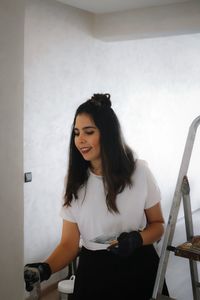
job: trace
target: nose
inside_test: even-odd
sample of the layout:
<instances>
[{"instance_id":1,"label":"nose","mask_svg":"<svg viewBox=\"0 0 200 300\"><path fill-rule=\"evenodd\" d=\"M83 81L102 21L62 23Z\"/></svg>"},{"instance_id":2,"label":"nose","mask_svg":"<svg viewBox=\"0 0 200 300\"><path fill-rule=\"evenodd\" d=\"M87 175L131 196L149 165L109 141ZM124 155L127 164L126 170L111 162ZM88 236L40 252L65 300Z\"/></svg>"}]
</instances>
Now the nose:
<instances>
[{"instance_id":1,"label":"nose","mask_svg":"<svg viewBox=\"0 0 200 300\"><path fill-rule=\"evenodd\" d=\"M78 142L81 143L85 143L86 142L85 135L80 133L78 137Z\"/></svg>"}]
</instances>

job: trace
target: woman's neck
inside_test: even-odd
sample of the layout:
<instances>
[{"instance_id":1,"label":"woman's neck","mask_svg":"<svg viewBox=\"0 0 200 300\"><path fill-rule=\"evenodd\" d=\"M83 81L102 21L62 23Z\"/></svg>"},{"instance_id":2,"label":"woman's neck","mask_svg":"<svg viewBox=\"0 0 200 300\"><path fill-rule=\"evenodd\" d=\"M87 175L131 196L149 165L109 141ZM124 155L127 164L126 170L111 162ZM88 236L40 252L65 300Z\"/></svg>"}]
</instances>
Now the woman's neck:
<instances>
[{"instance_id":1,"label":"woman's neck","mask_svg":"<svg viewBox=\"0 0 200 300\"><path fill-rule=\"evenodd\" d=\"M94 163L90 165L90 169L92 172L93 173L97 175L102 175L102 167L100 163L98 164L94 164Z\"/></svg>"}]
</instances>

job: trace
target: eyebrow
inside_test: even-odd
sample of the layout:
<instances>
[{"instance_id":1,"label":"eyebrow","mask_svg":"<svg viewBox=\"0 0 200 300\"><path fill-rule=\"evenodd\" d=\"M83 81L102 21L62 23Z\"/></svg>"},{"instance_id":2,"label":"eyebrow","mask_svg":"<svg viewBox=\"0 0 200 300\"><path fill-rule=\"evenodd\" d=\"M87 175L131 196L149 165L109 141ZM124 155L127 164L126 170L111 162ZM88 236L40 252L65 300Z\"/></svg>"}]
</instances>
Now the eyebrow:
<instances>
[{"instance_id":1,"label":"eyebrow","mask_svg":"<svg viewBox=\"0 0 200 300\"><path fill-rule=\"evenodd\" d=\"M88 129L96 129L96 127L94 126L86 126L82 128L83 130ZM78 128L74 127L74 130L80 130Z\"/></svg>"}]
</instances>

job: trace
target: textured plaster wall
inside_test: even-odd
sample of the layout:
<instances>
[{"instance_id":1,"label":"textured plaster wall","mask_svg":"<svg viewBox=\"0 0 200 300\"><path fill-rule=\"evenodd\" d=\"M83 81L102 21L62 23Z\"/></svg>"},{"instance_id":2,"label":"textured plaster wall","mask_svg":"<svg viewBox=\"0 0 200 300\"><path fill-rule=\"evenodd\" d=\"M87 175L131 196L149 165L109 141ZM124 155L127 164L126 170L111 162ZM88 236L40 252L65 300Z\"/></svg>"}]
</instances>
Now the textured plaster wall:
<instances>
[{"instance_id":1,"label":"textured plaster wall","mask_svg":"<svg viewBox=\"0 0 200 300\"><path fill-rule=\"evenodd\" d=\"M69 135L74 112L78 104L85 100L96 92L110 92L114 108L119 117L127 141L133 148L139 157L147 160L158 181L162 193L164 214L167 219L172 199L188 130L192 120L200 114L200 89L199 85L200 69L199 55L200 47L200 34L196 34L166 37L121 41L104 42L93 37L93 15L74 8L50 1L29 0L27 3L25 29L25 110L24 129L25 143L24 147L25 167L25 172L31 171L33 175L33 182L25 184L25 262L42 260L51 252L59 240L62 221L59 216L59 211L62 199L64 178L66 172ZM189 173L193 203L193 209L199 208L198 186L199 144L197 139Z\"/></svg>"},{"instance_id":2,"label":"textured plaster wall","mask_svg":"<svg viewBox=\"0 0 200 300\"><path fill-rule=\"evenodd\" d=\"M24 190L25 214L24 223L25 245L25 262L44 260L54 248L60 237L62 220L59 216L59 212L62 201L64 178L67 167L68 140L74 111L78 103L87 97L96 89L94 64L97 60L96 45L91 35L91 28L93 19L91 15L52 1L39 1L27 1L25 25L25 94L24 141L24 164L25 172L32 171L32 183L25 183Z\"/></svg>"}]
</instances>

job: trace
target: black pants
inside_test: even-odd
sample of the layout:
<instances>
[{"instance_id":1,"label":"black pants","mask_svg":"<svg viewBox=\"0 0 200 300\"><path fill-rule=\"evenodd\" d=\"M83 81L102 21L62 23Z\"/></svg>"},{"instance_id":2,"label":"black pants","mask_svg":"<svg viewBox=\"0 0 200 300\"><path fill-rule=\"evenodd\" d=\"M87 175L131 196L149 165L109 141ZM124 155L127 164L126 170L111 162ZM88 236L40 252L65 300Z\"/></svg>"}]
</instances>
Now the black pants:
<instances>
[{"instance_id":1,"label":"black pants","mask_svg":"<svg viewBox=\"0 0 200 300\"><path fill-rule=\"evenodd\" d=\"M118 299L127 300L149 300L152 296L157 270L159 261L159 257L153 245L147 245L149 246L144 246L138 249L128 258L121 258L116 255L104 250L91 251L83 247L80 254L78 268L76 274L74 292L70 299L73 300L114 300ZM165 282L163 289L163 294L168 296L168 290Z\"/></svg>"}]
</instances>

